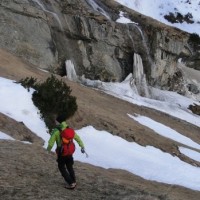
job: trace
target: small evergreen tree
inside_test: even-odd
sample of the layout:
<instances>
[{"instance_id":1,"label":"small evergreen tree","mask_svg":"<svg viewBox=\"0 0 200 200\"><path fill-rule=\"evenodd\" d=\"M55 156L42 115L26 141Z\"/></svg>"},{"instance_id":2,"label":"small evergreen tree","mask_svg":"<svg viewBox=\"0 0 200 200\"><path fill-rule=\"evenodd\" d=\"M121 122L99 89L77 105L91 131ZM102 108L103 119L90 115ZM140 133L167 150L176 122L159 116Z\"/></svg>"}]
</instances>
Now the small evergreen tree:
<instances>
[{"instance_id":1,"label":"small evergreen tree","mask_svg":"<svg viewBox=\"0 0 200 200\"><path fill-rule=\"evenodd\" d=\"M67 118L66 119L72 116L76 111L78 107L76 101L76 97L72 96L71 95L71 91L70 87L65 84L62 80L58 80L55 76L51 75L51 77L47 78L45 82L41 83L36 83L36 81L28 81L32 79L27 78L24 80L19 81L24 84L27 82L28 83L33 83L32 85L28 84L28 86L22 85L25 87L31 87L35 89L35 90L32 96L32 99L35 105L40 111L41 117L44 121L46 125L49 128L50 132L55 125L54 119L55 120L56 115L63 115Z\"/></svg>"},{"instance_id":2,"label":"small evergreen tree","mask_svg":"<svg viewBox=\"0 0 200 200\"><path fill-rule=\"evenodd\" d=\"M188 41L191 46L197 51L199 48L200 42L200 38L198 34L196 33L192 33L192 35L191 33Z\"/></svg>"},{"instance_id":3,"label":"small evergreen tree","mask_svg":"<svg viewBox=\"0 0 200 200\"><path fill-rule=\"evenodd\" d=\"M22 79L18 82L15 83L21 83L21 84L23 87L28 89L29 92L30 87L34 88L35 90L37 86L36 81L37 83L37 79L32 77L31 78L27 77L24 79Z\"/></svg>"},{"instance_id":4,"label":"small evergreen tree","mask_svg":"<svg viewBox=\"0 0 200 200\"><path fill-rule=\"evenodd\" d=\"M200 38L198 34L197 33L193 33L191 34L190 35L189 42L193 42L194 43L200 44Z\"/></svg>"}]
</instances>

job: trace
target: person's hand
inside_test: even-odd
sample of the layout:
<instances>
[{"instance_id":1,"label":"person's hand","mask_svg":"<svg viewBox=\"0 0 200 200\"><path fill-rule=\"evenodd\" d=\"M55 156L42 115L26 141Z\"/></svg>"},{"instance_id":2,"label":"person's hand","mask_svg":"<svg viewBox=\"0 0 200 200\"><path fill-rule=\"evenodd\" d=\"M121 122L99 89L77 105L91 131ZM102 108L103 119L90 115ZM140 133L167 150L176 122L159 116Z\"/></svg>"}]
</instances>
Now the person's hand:
<instances>
[{"instance_id":1,"label":"person's hand","mask_svg":"<svg viewBox=\"0 0 200 200\"><path fill-rule=\"evenodd\" d=\"M55 156L53 155L57 154L55 152L49 151L47 149L47 154Z\"/></svg>"},{"instance_id":2,"label":"person's hand","mask_svg":"<svg viewBox=\"0 0 200 200\"><path fill-rule=\"evenodd\" d=\"M83 146L81 149L81 153L85 153L85 150Z\"/></svg>"}]
</instances>

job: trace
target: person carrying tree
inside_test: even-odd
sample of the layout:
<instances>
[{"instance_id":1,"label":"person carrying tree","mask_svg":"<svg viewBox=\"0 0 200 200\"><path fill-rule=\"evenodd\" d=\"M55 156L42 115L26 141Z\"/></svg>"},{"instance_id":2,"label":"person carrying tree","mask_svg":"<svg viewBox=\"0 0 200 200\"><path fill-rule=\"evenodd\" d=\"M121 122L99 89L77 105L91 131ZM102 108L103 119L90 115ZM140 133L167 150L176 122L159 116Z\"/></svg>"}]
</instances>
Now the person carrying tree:
<instances>
[{"instance_id":1,"label":"person carrying tree","mask_svg":"<svg viewBox=\"0 0 200 200\"><path fill-rule=\"evenodd\" d=\"M57 146L56 150L57 156L58 167L61 174L64 178L67 184L69 184L65 187L68 189L74 189L76 186L76 180L75 173L73 167L74 162L73 155L73 154L75 150L75 145L73 142L73 138L78 143L81 148L81 153L86 153L85 150L84 145L81 139L78 135L73 129L69 127L65 120L66 120L64 116L61 115L57 117L55 122L56 122L57 127L52 130L50 140L49 138L48 144L47 151L50 152L56 141Z\"/></svg>"}]
</instances>

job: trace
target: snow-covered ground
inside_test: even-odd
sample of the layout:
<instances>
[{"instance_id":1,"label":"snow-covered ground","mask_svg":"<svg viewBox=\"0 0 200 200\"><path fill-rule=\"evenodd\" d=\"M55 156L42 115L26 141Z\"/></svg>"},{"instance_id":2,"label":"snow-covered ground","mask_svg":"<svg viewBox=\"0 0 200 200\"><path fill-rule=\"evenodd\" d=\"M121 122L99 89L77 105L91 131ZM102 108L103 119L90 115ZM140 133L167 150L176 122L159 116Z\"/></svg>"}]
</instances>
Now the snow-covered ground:
<instances>
[{"instance_id":1,"label":"snow-covered ground","mask_svg":"<svg viewBox=\"0 0 200 200\"><path fill-rule=\"evenodd\" d=\"M99 131L91 126L87 126L75 131L80 135L85 145L86 150L89 155L88 159L87 157L80 153L78 145L74 156L75 160L107 168L123 169L140 176L148 180L153 180L164 183L181 185L191 189L200 191L200 169L182 161L180 159L151 146L143 147L134 142L129 142L117 136L114 136L108 132L104 131ZM44 148L46 148L48 143L49 135L44 123L40 118L38 110L33 104L31 99L32 91L29 92L20 85L11 80L0 78L0 97L1 95L0 112L18 121L23 121L25 125L29 128L36 134L43 138L45 142ZM163 96L163 100L153 100L138 96L133 91L127 81L120 83L100 83L102 90L130 102L155 108L156 109L161 110L173 116L179 117L200 127L200 117L187 110L187 106L193 102L192 100L172 92L156 91L158 95ZM200 153L194 149L200 149L200 145L195 142L172 129L144 116L139 116L136 112L134 116L127 113L127 117L130 117L142 124L142 125L147 126L164 137L167 137L188 146L188 148L184 147L180 146L180 151L184 154L198 161L200 160ZM0 132L0 139L12 139L4 133ZM192 151L189 147L194 147Z\"/></svg>"},{"instance_id":2,"label":"snow-covered ground","mask_svg":"<svg viewBox=\"0 0 200 200\"><path fill-rule=\"evenodd\" d=\"M199 13L200 7L200 1L198 0L154 0L153 2L149 0L114 0L121 4L132 9L137 11L147 16L149 16L168 25L173 26L190 33L196 33L200 35L200 17ZM195 22L191 24L189 24L185 23L187 22L179 23L171 23L164 18L165 15L169 15L169 13L172 13L176 15L178 13L182 14L184 16L191 12L192 16L192 20Z\"/></svg>"},{"instance_id":3,"label":"snow-covered ground","mask_svg":"<svg viewBox=\"0 0 200 200\"><path fill-rule=\"evenodd\" d=\"M97 131L93 126L88 126L76 131L81 137L85 145L89 158L85 157L81 152L77 150L74 155L75 159L87 163L106 168L110 168L123 169L149 180L153 180L164 183L181 185L191 189L200 191L200 169L182 161L178 157L174 157L154 147L150 146L143 147L134 142L129 142L117 136L115 136L105 131ZM155 98L151 99L139 96L130 85L130 78L120 83L106 83L98 81L91 81L84 78L85 85L95 87L118 98L120 98L131 103L156 109L186 121L200 127L200 116L195 115L187 109L189 105L194 103L199 104L199 102L172 92L151 88L151 95ZM148 0L115 0L118 2L145 15L149 16L166 24L174 26L191 33L200 33L199 23L200 19L199 11L200 7L200 0L194 0L190 1L182 0L154 0L153 3ZM34 105L31 99L33 90L29 92L20 85L11 80L0 77L0 94L1 98L0 105L0 112L20 122L22 121L26 126L36 134L45 140L44 148L47 147L49 136L45 124L40 118L39 111ZM127 113L127 117L131 118L148 127L152 129L161 136L169 138L182 144L188 146L188 148L181 146L178 149L185 155L195 160L200 161L200 153L195 150L200 150L200 145L189 138L184 136L176 131L145 116L141 116L136 113L133 116ZM178 23L172 24L164 19L164 15L169 14L169 12L180 12L183 16L189 12L192 13L194 24ZM199 74L183 67L184 72L193 76L187 78L194 81L199 84ZM135 23L125 18L123 12L120 12L120 17L117 21L120 23ZM101 12L108 17L104 11L100 9L96 3L92 0L87 0L93 7ZM8 140L13 138L0 131L0 139ZM73 66L74 63L66 62L66 66ZM71 79L74 79L74 74L71 74ZM194 148L191 151L190 147Z\"/></svg>"}]
</instances>

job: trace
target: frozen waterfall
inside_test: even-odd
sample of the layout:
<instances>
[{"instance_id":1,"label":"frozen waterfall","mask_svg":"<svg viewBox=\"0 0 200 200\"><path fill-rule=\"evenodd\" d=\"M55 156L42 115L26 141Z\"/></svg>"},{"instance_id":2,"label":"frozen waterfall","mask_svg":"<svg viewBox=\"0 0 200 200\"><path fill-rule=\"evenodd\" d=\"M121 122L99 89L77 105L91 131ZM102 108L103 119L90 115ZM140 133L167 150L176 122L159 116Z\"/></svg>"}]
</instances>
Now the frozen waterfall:
<instances>
[{"instance_id":1,"label":"frozen waterfall","mask_svg":"<svg viewBox=\"0 0 200 200\"><path fill-rule=\"evenodd\" d=\"M135 91L135 86L136 86L138 94L145 97L150 97L149 90L147 85L146 76L144 73L143 65L141 57L139 54L134 53L134 58L133 56L134 61L133 66L133 76L130 83L131 85L134 89Z\"/></svg>"},{"instance_id":2,"label":"frozen waterfall","mask_svg":"<svg viewBox=\"0 0 200 200\"><path fill-rule=\"evenodd\" d=\"M75 81L75 83L78 79L75 69L73 62L70 60L66 60L65 63L66 70L67 76L68 79L72 81Z\"/></svg>"},{"instance_id":3,"label":"frozen waterfall","mask_svg":"<svg viewBox=\"0 0 200 200\"><path fill-rule=\"evenodd\" d=\"M63 27L61 22L57 14L46 9L42 3L38 0L31 0L34 2L39 5L42 10L47 13L49 13L55 18L58 23L61 30L63 31Z\"/></svg>"},{"instance_id":4,"label":"frozen waterfall","mask_svg":"<svg viewBox=\"0 0 200 200\"><path fill-rule=\"evenodd\" d=\"M110 16L105 12L107 11L103 11L105 10L99 6L94 0L86 0L87 3L91 6L92 6L92 7L95 11L99 12L103 15L110 20Z\"/></svg>"}]
</instances>

